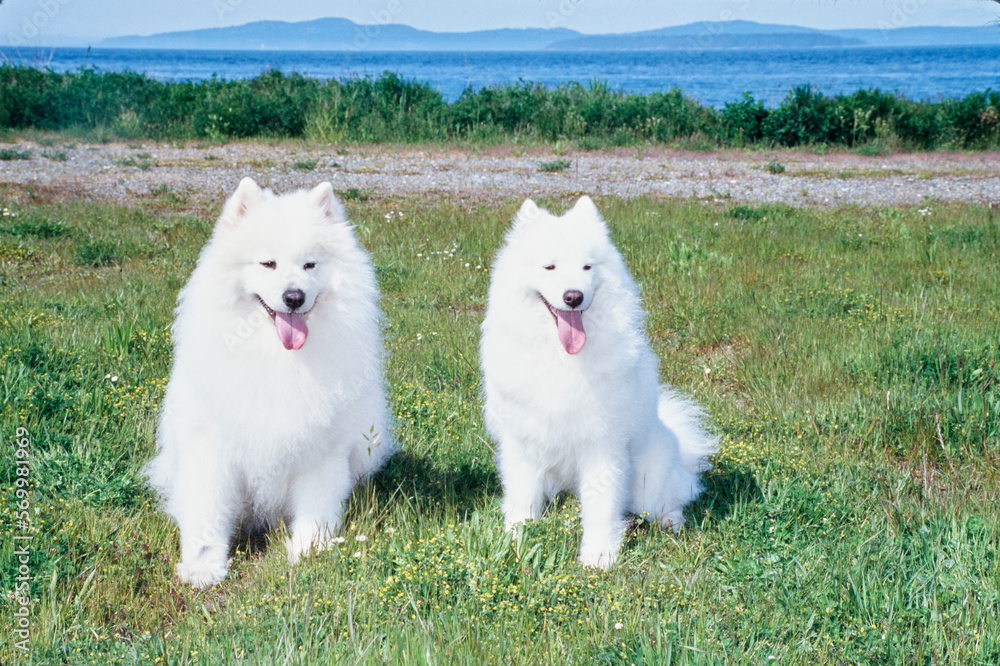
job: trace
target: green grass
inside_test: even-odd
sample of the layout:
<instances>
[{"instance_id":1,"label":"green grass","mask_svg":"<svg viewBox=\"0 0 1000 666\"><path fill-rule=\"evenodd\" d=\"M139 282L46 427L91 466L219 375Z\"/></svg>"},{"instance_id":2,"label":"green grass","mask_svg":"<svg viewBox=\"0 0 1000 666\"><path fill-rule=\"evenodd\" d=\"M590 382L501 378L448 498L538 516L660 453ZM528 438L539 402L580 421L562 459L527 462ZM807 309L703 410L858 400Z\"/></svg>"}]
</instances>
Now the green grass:
<instances>
[{"instance_id":1,"label":"green grass","mask_svg":"<svg viewBox=\"0 0 1000 666\"><path fill-rule=\"evenodd\" d=\"M319 160L315 158L308 159L294 162L292 166L296 169L304 172L308 172L314 170L317 166L319 164Z\"/></svg>"},{"instance_id":2,"label":"green grass","mask_svg":"<svg viewBox=\"0 0 1000 666\"><path fill-rule=\"evenodd\" d=\"M771 159L763 168L769 173L775 175L785 173L786 169L785 165L781 162L775 159Z\"/></svg>"},{"instance_id":3,"label":"green grass","mask_svg":"<svg viewBox=\"0 0 1000 666\"><path fill-rule=\"evenodd\" d=\"M57 162L63 162L68 160L68 153L65 151L42 151L41 155L47 159Z\"/></svg>"},{"instance_id":4,"label":"green grass","mask_svg":"<svg viewBox=\"0 0 1000 666\"><path fill-rule=\"evenodd\" d=\"M565 171L572 166L572 161L565 158L558 158L551 161L539 163L538 170L544 173L552 173Z\"/></svg>"},{"instance_id":5,"label":"green grass","mask_svg":"<svg viewBox=\"0 0 1000 666\"><path fill-rule=\"evenodd\" d=\"M338 197L344 201L349 201L364 202L368 201L374 197L376 193L376 188L362 188L352 187L344 190L338 190L336 193Z\"/></svg>"},{"instance_id":6,"label":"green grass","mask_svg":"<svg viewBox=\"0 0 1000 666\"><path fill-rule=\"evenodd\" d=\"M136 167L144 171L155 165L155 162L151 159L149 153L142 153L136 156L132 156L114 161L118 166L127 167Z\"/></svg>"},{"instance_id":7,"label":"green grass","mask_svg":"<svg viewBox=\"0 0 1000 666\"><path fill-rule=\"evenodd\" d=\"M704 496L688 512L688 528L677 535L639 523L629 531L618 568L607 574L583 569L574 562L580 536L577 500L565 497L514 540L502 532L498 480L480 414L477 343L493 256L520 201L455 202L365 195L345 201L361 241L372 252L383 291L389 389L402 451L374 481L354 494L347 512L343 543L289 570L280 540L241 546L228 579L211 591L195 592L173 579L179 537L139 473L153 452L156 415L170 369L169 323L174 302L213 223L161 205L162 192L131 207L75 202L27 207L0 200L16 221L57 221L67 231L0 233L0 384L5 452L0 469L0 574L5 591L14 589L17 568L16 429L30 431L31 664L408 663L762 663L993 664L1000 660L1000 549L998 517L1000 219L992 208L930 204L924 207L821 210L614 199L597 200L645 297L650 335L665 380L704 402L723 441ZM8 595L0 608L0 662L29 663L14 647L14 603ZM115 262L80 260L88 247ZM557 210L569 201L542 201Z\"/></svg>"},{"instance_id":8,"label":"green grass","mask_svg":"<svg viewBox=\"0 0 1000 666\"><path fill-rule=\"evenodd\" d=\"M0 149L0 161L26 160L31 158L32 154L31 150L19 151L13 148Z\"/></svg>"}]
</instances>

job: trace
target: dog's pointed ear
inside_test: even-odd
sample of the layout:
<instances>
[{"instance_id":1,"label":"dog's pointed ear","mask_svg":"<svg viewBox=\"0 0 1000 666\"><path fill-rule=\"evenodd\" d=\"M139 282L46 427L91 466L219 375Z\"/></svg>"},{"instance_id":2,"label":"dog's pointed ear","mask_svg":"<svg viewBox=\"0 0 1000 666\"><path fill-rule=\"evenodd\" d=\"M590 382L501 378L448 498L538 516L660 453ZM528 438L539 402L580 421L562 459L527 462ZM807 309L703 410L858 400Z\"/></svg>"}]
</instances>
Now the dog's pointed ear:
<instances>
[{"instance_id":1,"label":"dog's pointed ear","mask_svg":"<svg viewBox=\"0 0 1000 666\"><path fill-rule=\"evenodd\" d=\"M262 197L263 191L251 177L244 177L240 182L236 190L225 203L221 219L231 224L238 224L246 214L250 207Z\"/></svg>"},{"instance_id":2,"label":"dog's pointed ear","mask_svg":"<svg viewBox=\"0 0 1000 666\"><path fill-rule=\"evenodd\" d=\"M536 217L540 214L540 209L532 199L528 198L523 203L518 212L518 217L526 219L531 219Z\"/></svg>"},{"instance_id":3,"label":"dog's pointed ear","mask_svg":"<svg viewBox=\"0 0 1000 666\"><path fill-rule=\"evenodd\" d=\"M342 206L335 194L332 184L328 181L319 184L308 193L309 200L321 210L326 218L338 222L342 222L346 221L346 216Z\"/></svg>"},{"instance_id":4,"label":"dog's pointed ear","mask_svg":"<svg viewBox=\"0 0 1000 666\"><path fill-rule=\"evenodd\" d=\"M578 200L570 212L586 215L589 217L598 221L603 221L599 211L591 198L587 195L583 195Z\"/></svg>"},{"instance_id":5,"label":"dog's pointed ear","mask_svg":"<svg viewBox=\"0 0 1000 666\"><path fill-rule=\"evenodd\" d=\"M515 217L513 228L519 228L536 220L541 216L542 211L534 201L530 198L525 200Z\"/></svg>"}]
</instances>

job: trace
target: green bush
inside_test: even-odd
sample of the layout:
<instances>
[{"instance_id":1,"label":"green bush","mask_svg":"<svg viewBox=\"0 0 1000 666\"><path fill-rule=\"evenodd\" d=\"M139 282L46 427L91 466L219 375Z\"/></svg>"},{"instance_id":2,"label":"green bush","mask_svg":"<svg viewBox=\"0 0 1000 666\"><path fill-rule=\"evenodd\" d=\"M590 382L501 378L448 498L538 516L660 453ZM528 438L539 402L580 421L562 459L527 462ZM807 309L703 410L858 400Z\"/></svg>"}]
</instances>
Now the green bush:
<instances>
[{"instance_id":1,"label":"green bush","mask_svg":"<svg viewBox=\"0 0 1000 666\"><path fill-rule=\"evenodd\" d=\"M997 145L1000 114L1000 92L975 92L962 99L945 101L942 105L943 125L947 128L952 145L961 148L985 148Z\"/></svg>"},{"instance_id":2,"label":"green bush","mask_svg":"<svg viewBox=\"0 0 1000 666\"><path fill-rule=\"evenodd\" d=\"M204 84L204 92L193 116L193 129L198 136L214 139L233 137L241 138L255 136L302 136L305 125L305 113L312 88L316 87L316 82L296 74L286 76L278 71L270 71L254 79L230 81L225 81L214 78Z\"/></svg>"},{"instance_id":3,"label":"green bush","mask_svg":"<svg viewBox=\"0 0 1000 666\"><path fill-rule=\"evenodd\" d=\"M251 79L163 83L134 72L101 72L91 67L64 73L3 64L0 68L0 129L92 130L102 137L175 139L204 138L215 141L252 137L302 137L323 143L348 142L507 141L511 140L572 141L583 148L659 142L703 150L721 146L843 146L874 155L901 147L926 150L940 148L990 149L1000 147L1000 92L985 91L939 102L913 101L880 90L860 90L848 95L826 96L809 86L795 87L777 107L769 108L748 94L720 109L706 107L675 89L643 95L615 92L606 82L566 83L551 88L525 81L464 92L450 103L429 83L404 79L389 71L377 77L323 80L271 70Z\"/></svg>"},{"instance_id":4,"label":"green bush","mask_svg":"<svg viewBox=\"0 0 1000 666\"><path fill-rule=\"evenodd\" d=\"M726 139L738 145L745 145L759 142L763 137L764 124L768 115L768 110L764 107L763 102L756 101L749 93L745 93L740 101L727 103L721 113L721 121Z\"/></svg>"},{"instance_id":5,"label":"green bush","mask_svg":"<svg viewBox=\"0 0 1000 666\"><path fill-rule=\"evenodd\" d=\"M764 133L778 144L791 147L806 144L836 143L835 138L842 122L838 109L832 100L815 91L809 86L798 86L790 92L784 103L767 116Z\"/></svg>"}]
</instances>

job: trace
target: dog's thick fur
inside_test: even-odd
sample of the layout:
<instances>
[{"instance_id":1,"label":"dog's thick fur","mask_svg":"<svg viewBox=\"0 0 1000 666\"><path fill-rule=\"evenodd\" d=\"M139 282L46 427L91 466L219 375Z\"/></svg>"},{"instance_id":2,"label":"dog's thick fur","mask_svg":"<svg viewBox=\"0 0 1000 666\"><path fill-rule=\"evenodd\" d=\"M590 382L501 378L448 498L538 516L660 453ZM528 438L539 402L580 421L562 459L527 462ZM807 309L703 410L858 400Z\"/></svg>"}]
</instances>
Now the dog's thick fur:
<instances>
[{"instance_id":1,"label":"dog's thick fur","mask_svg":"<svg viewBox=\"0 0 1000 666\"><path fill-rule=\"evenodd\" d=\"M498 443L497 461L504 490L503 509L507 529L540 515L549 499L562 490L574 490L579 496L583 534L579 557L583 564L608 568L614 563L622 540L626 512L645 514L677 530L683 523L683 508L701 492L699 472L708 468L708 458L716 449L716 439L703 427L700 407L658 384L658 363L647 342L639 293L594 203L585 196L563 217L555 217L528 199L521 208L493 265L487 312L482 327L481 352L487 429Z\"/></svg>"},{"instance_id":2,"label":"dog's thick fur","mask_svg":"<svg viewBox=\"0 0 1000 666\"><path fill-rule=\"evenodd\" d=\"M340 525L344 504L356 484L377 470L394 451L382 377L382 346L375 274L328 182L312 190L277 196L246 177L228 201L190 279L179 295L174 326L174 362L159 422L157 455L146 470L181 532L181 560L175 569L182 580L199 587L214 585L227 575L232 537L241 529L248 533L285 524L290 530L286 551L293 562L311 547L323 547Z\"/></svg>"}]
</instances>

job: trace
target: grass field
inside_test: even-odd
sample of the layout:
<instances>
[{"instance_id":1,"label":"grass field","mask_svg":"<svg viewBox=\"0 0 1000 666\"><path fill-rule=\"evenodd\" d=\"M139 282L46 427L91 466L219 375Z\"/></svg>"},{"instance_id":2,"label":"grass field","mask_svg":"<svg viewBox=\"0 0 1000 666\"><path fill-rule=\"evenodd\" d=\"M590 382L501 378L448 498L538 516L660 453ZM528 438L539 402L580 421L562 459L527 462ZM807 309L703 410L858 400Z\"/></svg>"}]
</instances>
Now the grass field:
<instances>
[{"instance_id":1,"label":"grass field","mask_svg":"<svg viewBox=\"0 0 1000 666\"><path fill-rule=\"evenodd\" d=\"M241 546L228 579L212 590L197 593L173 579L179 538L139 473L153 451L156 414L170 367L170 311L217 214L163 187L129 207L89 202L30 200L25 192L0 191L0 421L5 449L0 464L0 574L6 594L0 607L0 663L50 664L522 663L681 664L995 664L1000 662L1000 465L1000 214L992 209L927 202L926 207L828 210L615 198L597 200L643 293L663 379L704 402L723 441L703 498L688 510L688 527L678 535L639 522L630 529L618 567L610 573L582 569L575 560L580 534L576 498L564 498L515 539L502 532L498 480L480 414L477 343L493 255L519 202L362 197L345 201L361 240L374 256L383 295L388 383L402 452L349 503L342 544L289 569L279 540ZM30 586L29 629L19 636L16 585ZM17 503L18 478L28 485L26 517ZM17 465L18 440L25 440L29 466ZM29 575L18 581L24 544ZM543 201L555 211L572 202Z\"/></svg>"}]
</instances>

